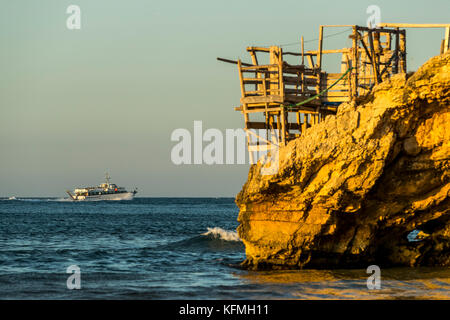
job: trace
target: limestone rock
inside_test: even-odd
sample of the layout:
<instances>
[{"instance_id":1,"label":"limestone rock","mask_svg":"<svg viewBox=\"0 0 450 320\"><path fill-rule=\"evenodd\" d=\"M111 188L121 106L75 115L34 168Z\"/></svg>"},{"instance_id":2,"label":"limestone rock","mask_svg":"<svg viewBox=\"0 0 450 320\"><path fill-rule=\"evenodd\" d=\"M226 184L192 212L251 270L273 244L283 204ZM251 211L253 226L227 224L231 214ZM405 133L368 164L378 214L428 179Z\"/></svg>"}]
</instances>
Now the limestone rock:
<instances>
[{"instance_id":1,"label":"limestone rock","mask_svg":"<svg viewBox=\"0 0 450 320\"><path fill-rule=\"evenodd\" d=\"M276 175L261 175L261 163L252 166L246 183L235 200L240 209L238 233L245 245L247 258L243 264L250 268L314 268L359 267L371 264L416 266L423 265L450 266L450 52L431 59L409 78L399 75L375 87L371 94L360 101L341 105L336 116L329 116L322 122L306 130L304 134L279 150L279 169ZM407 235L416 228L429 235L420 241L408 242Z\"/></svg>"}]
</instances>

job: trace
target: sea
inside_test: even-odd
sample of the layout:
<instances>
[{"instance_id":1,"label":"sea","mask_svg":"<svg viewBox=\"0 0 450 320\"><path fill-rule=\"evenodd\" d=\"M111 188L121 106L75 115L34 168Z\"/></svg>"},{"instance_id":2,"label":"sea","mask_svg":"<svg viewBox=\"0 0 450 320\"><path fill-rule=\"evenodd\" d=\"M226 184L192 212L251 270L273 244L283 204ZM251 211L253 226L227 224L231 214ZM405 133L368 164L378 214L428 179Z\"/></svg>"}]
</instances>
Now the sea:
<instances>
[{"instance_id":1,"label":"sea","mask_svg":"<svg viewBox=\"0 0 450 320\"><path fill-rule=\"evenodd\" d=\"M233 198L136 198L130 201L75 202L62 198L1 198L0 203L0 299L227 299L450 299L450 270L446 268L406 268L380 269L380 289L368 288L368 278L372 275L365 269L337 270L252 271L241 269L240 264L245 258L245 248L236 232L238 211Z\"/></svg>"}]
</instances>

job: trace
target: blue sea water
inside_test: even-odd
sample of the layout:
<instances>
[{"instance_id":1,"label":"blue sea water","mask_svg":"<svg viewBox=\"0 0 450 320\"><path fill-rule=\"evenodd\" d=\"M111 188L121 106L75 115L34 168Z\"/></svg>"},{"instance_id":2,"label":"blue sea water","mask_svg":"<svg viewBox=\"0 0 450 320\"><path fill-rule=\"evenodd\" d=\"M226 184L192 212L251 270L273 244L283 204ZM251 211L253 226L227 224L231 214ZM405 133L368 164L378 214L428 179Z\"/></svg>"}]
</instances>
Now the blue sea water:
<instances>
[{"instance_id":1,"label":"blue sea water","mask_svg":"<svg viewBox=\"0 0 450 320\"><path fill-rule=\"evenodd\" d=\"M382 270L382 289L368 291L366 283L368 275L365 270L312 270L259 272L243 270L236 266L245 259L245 249L236 232L238 210L232 198L137 198L131 201L74 202L65 199L43 198L20 198L16 199L0 199L0 299L356 299L417 299L450 299L450 270L441 268L403 268ZM71 264L80 267L81 290L69 290L66 283L69 275L66 271Z\"/></svg>"}]
</instances>

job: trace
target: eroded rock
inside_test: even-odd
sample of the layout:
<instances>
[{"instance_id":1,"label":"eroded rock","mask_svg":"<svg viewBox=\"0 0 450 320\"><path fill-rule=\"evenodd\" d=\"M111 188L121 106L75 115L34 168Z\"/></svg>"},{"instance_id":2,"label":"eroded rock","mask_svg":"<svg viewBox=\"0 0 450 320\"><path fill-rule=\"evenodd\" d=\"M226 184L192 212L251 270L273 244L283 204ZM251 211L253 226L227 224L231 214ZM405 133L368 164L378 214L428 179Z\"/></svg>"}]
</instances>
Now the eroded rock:
<instances>
[{"instance_id":1,"label":"eroded rock","mask_svg":"<svg viewBox=\"0 0 450 320\"><path fill-rule=\"evenodd\" d=\"M450 266L450 89L450 53L431 59L409 78L398 75L374 88L373 93L360 102L341 105L336 116L329 116L322 122L306 130L302 136L280 149L278 174L269 176L261 175L261 163L252 166L246 183L235 200L240 209L238 233L245 245L247 258L243 264L250 268L316 268L357 267L375 263L379 265L425 265ZM407 236L414 228L430 235L420 241L409 242Z\"/></svg>"}]
</instances>

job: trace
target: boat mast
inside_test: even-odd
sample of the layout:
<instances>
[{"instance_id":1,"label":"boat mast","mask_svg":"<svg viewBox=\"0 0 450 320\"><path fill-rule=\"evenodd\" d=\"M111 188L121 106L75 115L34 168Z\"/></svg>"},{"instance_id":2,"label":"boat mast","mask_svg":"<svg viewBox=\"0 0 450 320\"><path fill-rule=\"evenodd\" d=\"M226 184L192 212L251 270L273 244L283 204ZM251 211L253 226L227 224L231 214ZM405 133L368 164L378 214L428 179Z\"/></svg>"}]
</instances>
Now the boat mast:
<instances>
[{"instance_id":1,"label":"boat mast","mask_svg":"<svg viewBox=\"0 0 450 320\"><path fill-rule=\"evenodd\" d=\"M110 182L110 178L111 178L107 172L105 175L106 184L109 186Z\"/></svg>"}]
</instances>

